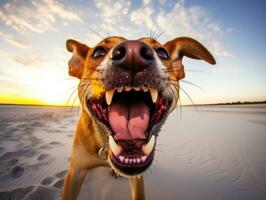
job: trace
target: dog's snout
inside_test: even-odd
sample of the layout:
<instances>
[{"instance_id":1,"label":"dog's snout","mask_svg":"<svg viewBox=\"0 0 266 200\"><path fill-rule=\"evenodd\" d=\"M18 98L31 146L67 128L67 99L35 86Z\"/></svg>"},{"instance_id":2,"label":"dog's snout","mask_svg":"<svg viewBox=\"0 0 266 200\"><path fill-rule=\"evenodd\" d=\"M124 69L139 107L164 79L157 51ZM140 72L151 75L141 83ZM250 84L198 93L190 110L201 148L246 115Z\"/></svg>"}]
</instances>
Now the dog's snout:
<instances>
[{"instance_id":1,"label":"dog's snout","mask_svg":"<svg viewBox=\"0 0 266 200\"><path fill-rule=\"evenodd\" d=\"M113 64L114 66L122 68L126 70L135 71L140 71L145 68L152 65L155 61L153 53L153 51L149 46L142 42L138 41L127 41L120 44L114 49L112 54Z\"/></svg>"}]
</instances>

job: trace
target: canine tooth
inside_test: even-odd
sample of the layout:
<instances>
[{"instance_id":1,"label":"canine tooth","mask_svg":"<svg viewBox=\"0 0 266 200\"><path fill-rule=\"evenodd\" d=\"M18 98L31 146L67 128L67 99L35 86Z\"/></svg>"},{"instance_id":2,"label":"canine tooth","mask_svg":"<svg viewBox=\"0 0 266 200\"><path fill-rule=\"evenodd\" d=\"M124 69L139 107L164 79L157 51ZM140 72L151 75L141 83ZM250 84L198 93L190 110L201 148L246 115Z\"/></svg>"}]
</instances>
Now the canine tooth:
<instances>
[{"instance_id":1,"label":"canine tooth","mask_svg":"<svg viewBox=\"0 0 266 200\"><path fill-rule=\"evenodd\" d=\"M136 159L136 160L138 164L140 163L141 159L139 158Z\"/></svg>"},{"instance_id":2,"label":"canine tooth","mask_svg":"<svg viewBox=\"0 0 266 200\"><path fill-rule=\"evenodd\" d=\"M150 88L150 92L153 103L156 103L158 96L158 90L155 88Z\"/></svg>"},{"instance_id":3,"label":"canine tooth","mask_svg":"<svg viewBox=\"0 0 266 200\"><path fill-rule=\"evenodd\" d=\"M128 158L125 158L125 163L127 164L129 160Z\"/></svg>"},{"instance_id":4,"label":"canine tooth","mask_svg":"<svg viewBox=\"0 0 266 200\"><path fill-rule=\"evenodd\" d=\"M129 92L132 88L129 86L125 86L125 91Z\"/></svg>"},{"instance_id":5,"label":"canine tooth","mask_svg":"<svg viewBox=\"0 0 266 200\"><path fill-rule=\"evenodd\" d=\"M144 162L146 160L147 156L141 156L141 161Z\"/></svg>"},{"instance_id":6,"label":"canine tooth","mask_svg":"<svg viewBox=\"0 0 266 200\"><path fill-rule=\"evenodd\" d=\"M109 142L110 148L114 155L117 156L119 155L122 150L122 147L117 144L116 143L112 136L110 134L109 138Z\"/></svg>"},{"instance_id":7,"label":"canine tooth","mask_svg":"<svg viewBox=\"0 0 266 200\"><path fill-rule=\"evenodd\" d=\"M111 90L107 90L105 95L106 101L108 105L111 105L112 100L115 90L113 89Z\"/></svg>"},{"instance_id":8,"label":"canine tooth","mask_svg":"<svg viewBox=\"0 0 266 200\"><path fill-rule=\"evenodd\" d=\"M125 157L123 156L119 156L119 160L122 162L124 162Z\"/></svg>"},{"instance_id":9,"label":"canine tooth","mask_svg":"<svg viewBox=\"0 0 266 200\"><path fill-rule=\"evenodd\" d=\"M153 134L152 136L147 144L142 146L142 149L145 155L149 155L152 151L154 147L155 143L155 137Z\"/></svg>"}]
</instances>

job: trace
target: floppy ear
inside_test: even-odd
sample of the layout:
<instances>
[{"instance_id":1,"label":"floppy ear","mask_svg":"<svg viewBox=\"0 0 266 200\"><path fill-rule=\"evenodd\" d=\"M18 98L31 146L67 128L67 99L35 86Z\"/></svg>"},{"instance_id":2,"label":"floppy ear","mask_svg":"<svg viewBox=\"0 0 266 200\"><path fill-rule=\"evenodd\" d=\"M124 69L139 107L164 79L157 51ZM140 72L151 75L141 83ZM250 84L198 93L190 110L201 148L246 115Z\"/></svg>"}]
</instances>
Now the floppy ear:
<instances>
[{"instance_id":1,"label":"floppy ear","mask_svg":"<svg viewBox=\"0 0 266 200\"><path fill-rule=\"evenodd\" d=\"M216 62L214 58L211 54L202 44L195 40L191 38L185 37L179 37L167 42L163 45L168 51L172 60L172 70L177 79L178 80L179 80L185 77L184 68L182 61L183 56L186 56L193 59L197 59L204 60L209 63L213 65L217 63Z\"/></svg>"},{"instance_id":2,"label":"floppy ear","mask_svg":"<svg viewBox=\"0 0 266 200\"><path fill-rule=\"evenodd\" d=\"M81 78L84 66L84 62L86 58L87 53L89 49L89 47L84 44L83 44L71 39L68 39L66 43L66 47L68 51L73 53L72 57L71 58L68 63L69 69L69 75L72 76L79 78Z\"/></svg>"}]
</instances>

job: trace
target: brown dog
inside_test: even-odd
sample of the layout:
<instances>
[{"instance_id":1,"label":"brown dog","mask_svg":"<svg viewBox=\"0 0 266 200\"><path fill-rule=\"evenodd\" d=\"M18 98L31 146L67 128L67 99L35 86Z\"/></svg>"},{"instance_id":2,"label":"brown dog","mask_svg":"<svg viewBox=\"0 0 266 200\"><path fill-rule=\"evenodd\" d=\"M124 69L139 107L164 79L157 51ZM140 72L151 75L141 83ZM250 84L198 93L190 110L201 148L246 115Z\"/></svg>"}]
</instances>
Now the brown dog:
<instances>
[{"instance_id":1,"label":"brown dog","mask_svg":"<svg viewBox=\"0 0 266 200\"><path fill-rule=\"evenodd\" d=\"M179 80L185 77L182 61L183 56L204 60L211 64L215 64L214 58L205 47L194 39L183 37L177 38L162 45L153 38L143 38L136 40L127 40L122 37L113 36L103 40L93 48L87 46L74 40L68 40L66 44L68 51L74 53L69 62L69 74L80 79L78 91L82 109L81 115L77 125L72 147L70 170L65 179L63 195L63 200L73 200L78 197L83 181L89 170L99 166L109 166L118 174L129 178L132 196L134 200L145 200L144 187L144 182L142 174L151 164L153 160L156 141L160 129L170 112L176 107L179 94Z\"/></svg>"}]
</instances>

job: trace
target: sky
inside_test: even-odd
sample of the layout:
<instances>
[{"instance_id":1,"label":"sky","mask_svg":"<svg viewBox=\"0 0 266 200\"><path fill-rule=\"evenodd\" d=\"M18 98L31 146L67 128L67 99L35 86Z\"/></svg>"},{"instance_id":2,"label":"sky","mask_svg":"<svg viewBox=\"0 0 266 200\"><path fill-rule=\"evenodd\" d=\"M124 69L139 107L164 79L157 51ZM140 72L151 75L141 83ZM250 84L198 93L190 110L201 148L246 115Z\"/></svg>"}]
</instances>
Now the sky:
<instances>
[{"instance_id":1,"label":"sky","mask_svg":"<svg viewBox=\"0 0 266 200\"><path fill-rule=\"evenodd\" d=\"M86 44L91 47L100 42L101 38L110 35L118 35L130 39L137 39L141 37L158 34L165 31L158 39L162 44L177 37L185 36L192 37L206 46L214 56L217 62L215 66L210 65L203 61L184 59L186 78L180 82L181 86L186 92L180 94L182 104L191 104L190 97L195 104L218 103L237 101L261 101L266 100L266 15L265 11L266 5L265 1L231 0L216 1L208 0L140 0L134 1L120 0L116 1L108 0L94 0L90 1L80 0L75 1L49 0L9 0L0 2L0 103L33 104L64 105L77 105L78 101L75 90L79 80L68 76L67 63L71 55L65 48L66 39L72 38ZM94 33L99 32L101 37Z\"/></svg>"}]
</instances>

